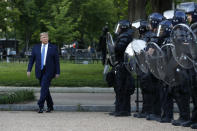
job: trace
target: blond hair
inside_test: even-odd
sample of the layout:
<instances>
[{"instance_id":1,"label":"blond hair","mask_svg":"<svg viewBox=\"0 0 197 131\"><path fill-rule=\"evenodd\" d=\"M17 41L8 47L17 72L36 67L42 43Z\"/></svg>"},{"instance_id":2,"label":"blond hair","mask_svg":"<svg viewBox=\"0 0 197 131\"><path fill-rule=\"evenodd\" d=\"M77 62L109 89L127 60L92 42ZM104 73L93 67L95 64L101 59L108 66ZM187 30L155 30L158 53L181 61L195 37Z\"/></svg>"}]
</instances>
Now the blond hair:
<instances>
[{"instance_id":1,"label":"blond hair","mask_svg":"<svg viewBox=\"0 0 197 131\"><path fill-rule=\"evenodd\" d=\"M48 37L48 32L42 32L41 34L40 32L40 37L44 35L47 35Z\"/></svg>"}]
</instances>

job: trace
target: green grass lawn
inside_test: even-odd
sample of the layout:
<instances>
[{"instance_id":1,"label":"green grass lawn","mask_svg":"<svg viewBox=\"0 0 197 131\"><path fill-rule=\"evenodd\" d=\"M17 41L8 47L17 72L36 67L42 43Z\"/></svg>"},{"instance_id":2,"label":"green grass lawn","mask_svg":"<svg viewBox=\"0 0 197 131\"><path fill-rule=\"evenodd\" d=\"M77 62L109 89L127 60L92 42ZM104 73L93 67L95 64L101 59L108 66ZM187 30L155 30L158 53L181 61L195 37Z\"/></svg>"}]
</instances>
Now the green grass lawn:
<instances>
[{"instance_id":1,"label":"green grass lawn","mask_svg":"<svg viewBox=\"0 0 197 131\"><path fill-rule=\"evenodd\" d=\"M103 69L103 65L99 63L100 64L77 64L65 63L61 62L60 64L61 72L60 77L57 79L53 79L51 85L51 86L68 87L82 87L86 86L97 87L107 87L106 83L103 79L103 74L102 76ZM27 68L28 63L0 63L0 86L39 86L38 81L35 77L35 75L34 66L31 74L31 78L27 78L26 74Z\"/></svg>"}]
</instances>

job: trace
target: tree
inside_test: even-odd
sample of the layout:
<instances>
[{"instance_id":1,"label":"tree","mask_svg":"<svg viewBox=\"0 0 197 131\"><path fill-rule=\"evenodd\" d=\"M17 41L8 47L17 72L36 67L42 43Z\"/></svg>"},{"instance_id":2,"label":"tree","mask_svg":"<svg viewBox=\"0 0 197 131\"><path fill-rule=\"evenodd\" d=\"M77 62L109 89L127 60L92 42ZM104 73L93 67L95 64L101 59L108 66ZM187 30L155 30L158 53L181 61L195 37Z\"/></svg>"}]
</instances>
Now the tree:
<instances>
[{"instance_id":1,"label":"tree","mask_svg":"<svg viewBox=\"0 0 197 131\"><path fill-rule=\"evenodd\" d=\"M146 19L148 15L154 12L162 13L166 10L168 10L172 9L172 4L173 0L164 0L166 1L162 0L130 0L128 1L129 5L129 19L132 20L142 19Z\"/></svg>"},{"instance_id":2,"label":"tree","mask_svg":"<svg viewBox=\"0 0 197 131\"><path fill-rule=\"evenodd\" d=\"M3 33L5 33L6 29L6 25L7 25L6 21L7 17L7 12L6 7L8 6L7 2L3 1L0 1L0 32L2 32L1 36L3 37L4 36Z\"/></svg>"},{"instance_id":3,"label":"tree","mask_svg":"<svg viewBox=\"0 0 197 131\"><path fill-rule=\"evenodd\" d=\"M145 19L146 17L146 10L145 12L144 8L146 5L147 4L147 0L128 0L128 8L129 20L132 21L139 19Z\"/></svg>"},{"instance_id":4,"label":"tree","mask_svg":"<svg viewBox=\"0 0 197 131\"><path fill-rule=\"evenodd\" d=\"M101 33L103 27L105 26L106 22L108 22L110 27L114 26L114 25L117 21L117 14L112 1L110 0L101 0L103 1L97 0L90 0L83 4L82 3L81 12L82 10L81 15L79 22L79 25L81 30L85 35L84 34L84 38L86 38L87 43L93 43L98 42L98 39Z\"/></svg>"},{"instance_id":5,"label":"tree","mask_svg":"<svg viewBox=\"0 0 197 131\"><path fill-rule=\"evenodd\" d=\"M128 19L128 7L129 9L128 4L128 0L114 0L113 4L114 2L114 5L115 9L116 7L117 13L118 20L127 19Z\"/></svg>"},{"instance_id":6,"label":"tree","mask_svg":"<svg viewBox=\"0 0 197 131\"><path fill-rule=\"evenodd\" d=\"M15 21L15 25L17 36L17 38L21 41L22 45L26 45L26 50L28 50L30 41L34 32L39 29L37 16L38 12L37 8L34 2L34 0L13 0L11 3L11 7L17 9L19 12L19 19Z\"/></svg>"},{"instance_id":7,"label":"tree","mask_svg":"<svg viewBox=\"0 0 197 131\"><path fill-rule=\"evenodd\" d=\"M14 28L15 21L18 19L19 14L18 10L14 8L11 6L11 2L9 1L0 1L0 30L1 34L0 36L7 39L9 38L13 38L14 36L13 32Z\"/></svg>"},{"instance_id":8,"label":"tree","mask_svg":"<svg viewBox=\"0 0 197 131\"><path fill-rule=\"evenodd\" d=\"M78 37L79 33L79 32L74 30L77 25L77 23L73 23L73 18L71 16L67 16L68 12L68 11L70 7L71 2L68 1L70 0L64 0L64 1L59 3L59 5L56 5L52 6L53 10L52 16L53 18L51 22L45 22L46 27L50 30L49 31L50 37L52 42L60 44L64 43L68 43L72 41L75 37Z\"/></svg>"}]
</instances>

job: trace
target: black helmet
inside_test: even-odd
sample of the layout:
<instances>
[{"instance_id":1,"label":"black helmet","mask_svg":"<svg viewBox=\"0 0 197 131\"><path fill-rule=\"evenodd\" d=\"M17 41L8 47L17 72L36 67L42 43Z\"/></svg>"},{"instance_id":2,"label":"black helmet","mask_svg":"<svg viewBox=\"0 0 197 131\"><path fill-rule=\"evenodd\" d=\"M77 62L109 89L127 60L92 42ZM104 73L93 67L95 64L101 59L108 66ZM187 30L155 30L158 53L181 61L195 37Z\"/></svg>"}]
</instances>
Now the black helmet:
<instances>
[{"instance_id":1,"label":"black helmet","mask_svg":"<svg viewBox=\"0 0 197 131\"><path fill-rule=\"evenodd\" d=\"M104 26L102 30L103 30L103 33L107 33L109 30L107 25L105 26Z\"/></svg>"},{"instance_id":2,"label":"black helmet","mask_svg":"<svg viewBox=\"0 0 197 131\"><path fill-rule=\"evenodd\" d=\"M197 22L197 4L194 2L184 2L186 3L182 3L178 5L177 4L177 8L185 11L186 14L190 14L192 17L192 22L191 20L192 23Z\"/></svg>"},{"instance_id":3,"label":"black helmet","mask_svg":"<svg viewBox=\"0 0 197 131\"><path fill-rule=\"evenodd\" d=\"M184 11L180 10L176 10L175 9L173 18L172 22L173 26L174 26L181 23L186 23L187 21L187 17Z\"/></svg>"},{"instance_id":4,"label":"black helmet","mask_svg":"<svg viewBox=\"0 0 197 131\"><path fill-rule=\"evenodd\" d=\"M140 25L138 29L139 30L139 34L143 34L148 31L148 22L144 20L141 20L140 23Z\"/></svg>"},{"instance_id":5,"label":"black helmet","mask_svg":"<svg viewBox=\"0 0 197 131\"><path fill-rule=\"evenodd\" d=\"M173 28L172 23L170 20L163 20L163 21L159 23L157 30L157 37L169 37L172 30L172 26Z\"/></svg>"},{"instance_id":6,"label":"black helmet","mask_svg":"<svg viewBox=\"0 0 197 131\"><path fill-rule=\"evenodd\" d=\"M115 34L120 34L120 33L125 31L130 28L131 28L131 22L128 20L120 20L116 26L115 29Z\"/></svg>"},{"instance_id":7,"label":"black helmet","mask_svg":"<svg viewBox=\"0 0 197 131\"><path fill-rule=\"evenodd\" d=\"M151 13L153 14L149 15L148 20L151 25L153 29L157 28L158 24L165 18L159 13Z\"/></svg>"}]
</instances>

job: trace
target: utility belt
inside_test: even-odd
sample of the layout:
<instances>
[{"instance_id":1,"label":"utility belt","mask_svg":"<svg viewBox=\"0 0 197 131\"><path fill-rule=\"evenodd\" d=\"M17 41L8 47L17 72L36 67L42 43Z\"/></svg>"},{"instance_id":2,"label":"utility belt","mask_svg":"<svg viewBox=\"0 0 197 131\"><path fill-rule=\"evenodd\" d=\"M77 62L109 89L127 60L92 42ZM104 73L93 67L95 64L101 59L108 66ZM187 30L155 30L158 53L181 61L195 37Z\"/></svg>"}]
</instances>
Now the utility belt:
<instances>
[{"instance_id":1,"label":"utility belt","mask_svg":"<svg viewBox=\"0 0 197 131\"><path fill-rule=\"evenodd\" d=\"M123 61L116 61L113 63L115 63L113 67L115 70L126 65L127 64Z\"/></svg>"}]
</instances>

